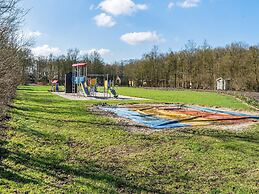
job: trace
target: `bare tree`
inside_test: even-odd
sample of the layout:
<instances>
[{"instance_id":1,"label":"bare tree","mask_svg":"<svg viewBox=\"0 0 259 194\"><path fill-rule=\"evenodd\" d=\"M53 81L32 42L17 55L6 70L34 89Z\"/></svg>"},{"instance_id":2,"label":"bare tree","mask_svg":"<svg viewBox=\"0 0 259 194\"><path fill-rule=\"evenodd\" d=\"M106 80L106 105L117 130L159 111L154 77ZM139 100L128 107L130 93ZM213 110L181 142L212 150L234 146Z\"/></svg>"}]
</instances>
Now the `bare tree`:
<instances>
[{"instance_id":1,"label":"bare tree","mask_svg":"<svg viewBox=\"0 0 259 194\"><path fill-rule=\"evenodd\" d=\"M0 115L3 115L4 111L5 111L8 104L15 94L16 88L21 80L24 64L27 63L26 58L28 58L29 53L26 47L27 43L21 40L19 36L19 28L24 16L25 12L23 9L19 8L18 4L19 0L0 0Z\"/></svg>"}]
</instances>

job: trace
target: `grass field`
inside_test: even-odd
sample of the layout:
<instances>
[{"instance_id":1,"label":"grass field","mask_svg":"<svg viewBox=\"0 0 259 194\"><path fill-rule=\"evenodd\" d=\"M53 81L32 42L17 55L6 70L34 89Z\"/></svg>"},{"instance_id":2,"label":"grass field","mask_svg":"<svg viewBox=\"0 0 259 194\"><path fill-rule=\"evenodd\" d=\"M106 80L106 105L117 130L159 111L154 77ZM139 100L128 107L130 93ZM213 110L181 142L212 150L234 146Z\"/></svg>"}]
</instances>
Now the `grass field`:
<instances>
[{"instance_id":1,"label":"grass field","mask_svg":"<svg viewBox=\"0 0 259 194\"><path fill-rule=\"evenodd\" d=\"M185 91L170 91L149 89L139 88L132 88L122 87L117 89L118 93L122 95L123 95L146 98L156 102L172 103L176 103L193 104L205 106L222 107L240 110L251 110L251 107L250 107L243 103L237 100L232 96L228 95L224 95L213 92L207 92Z\"/></svg>"},{"instance_id":2,"label":"grass field","mask_svg":"<svg viewBox=\"0 0 259 194\"><path fill-rule=\"evenodd\" d=\"M69 101L48 92L46 87L20 87L18 94L10 113L12 118L7 124L9 128L0 130L6 140L0 139L0 193L148 193L256 193L258 188L259 168L259 124L255 125L248 130L241 132L194 128L161 131L148 134L141 132L129 132L125 130L126 126L120 126L115 119L102 116L89 111L88 106L98 101ZM248 106L229 96L222 96L213 93L152 91L141 89L132 89L120 88L118 93L122 94L148 98L152 102L174 102L225 107L243 110L250 110Z\"/></svg>"}]
</instances>

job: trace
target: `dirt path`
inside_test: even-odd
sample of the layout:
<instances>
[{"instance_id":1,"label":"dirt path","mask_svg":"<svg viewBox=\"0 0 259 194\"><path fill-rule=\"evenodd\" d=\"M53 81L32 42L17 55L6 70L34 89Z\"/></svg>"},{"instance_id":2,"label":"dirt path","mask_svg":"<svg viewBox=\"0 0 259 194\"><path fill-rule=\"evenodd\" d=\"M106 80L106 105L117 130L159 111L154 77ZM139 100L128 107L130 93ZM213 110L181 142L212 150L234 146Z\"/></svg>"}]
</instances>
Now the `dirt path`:
<instances>
[{"instance_id":1,"label":"dirt path","mask_svg":"<svg viewBox=\"0 0 259 194\"><path fill-rule=\"evenodd\" d=\"M259 92L238 92L236 93L240 93L240 94L245 96L249 98L252 98L258 101L259 103Z\"/></svg>"}]
</instances>

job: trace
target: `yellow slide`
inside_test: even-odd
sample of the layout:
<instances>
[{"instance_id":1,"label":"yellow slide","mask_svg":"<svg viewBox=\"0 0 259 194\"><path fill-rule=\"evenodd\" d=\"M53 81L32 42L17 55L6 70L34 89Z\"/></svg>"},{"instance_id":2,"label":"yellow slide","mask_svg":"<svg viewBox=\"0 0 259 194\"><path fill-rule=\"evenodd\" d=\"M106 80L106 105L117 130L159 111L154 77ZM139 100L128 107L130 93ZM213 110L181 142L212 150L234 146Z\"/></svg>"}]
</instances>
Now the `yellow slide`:
<instances>
[{"instance_id":1,"label":"yellow slide","mask_svg":"<svg viewBox=\"0 0 259 194\"><path fill-rule=\"evenodd\" d=\"M82 90L84 96L87 97L88 95L88 91L86 87L81 83L80 82L80 86Z\"/></svg>"}]
</instances>

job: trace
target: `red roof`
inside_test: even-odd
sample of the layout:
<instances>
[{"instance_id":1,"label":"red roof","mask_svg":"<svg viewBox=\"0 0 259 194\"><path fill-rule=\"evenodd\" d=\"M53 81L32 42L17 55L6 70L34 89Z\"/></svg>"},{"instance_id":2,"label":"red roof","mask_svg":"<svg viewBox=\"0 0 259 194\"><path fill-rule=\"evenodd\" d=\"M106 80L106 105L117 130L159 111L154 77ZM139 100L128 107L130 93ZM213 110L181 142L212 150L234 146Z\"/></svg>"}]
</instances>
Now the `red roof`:
<instances>
[{"instance_id":1,"label":"red roof","mask_svg":"<svg viewBox=\"0 0 259 194\"><path fill-rule=\"evenodd\" d=\"M58 83L58 80L54 80L53 79L52 84L54 84Z\"/></svg>"},{"instance_id":2,"label":"red roof","mask_svg":"<svg viewBox=\"0 0 259 194\"><path fill-rule=\"evenodd\" d=\"M73 64L72 67L82 67L87 66L87 63L80 63L76 64Z\"/></svg>"}]
</instances>

